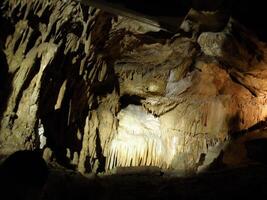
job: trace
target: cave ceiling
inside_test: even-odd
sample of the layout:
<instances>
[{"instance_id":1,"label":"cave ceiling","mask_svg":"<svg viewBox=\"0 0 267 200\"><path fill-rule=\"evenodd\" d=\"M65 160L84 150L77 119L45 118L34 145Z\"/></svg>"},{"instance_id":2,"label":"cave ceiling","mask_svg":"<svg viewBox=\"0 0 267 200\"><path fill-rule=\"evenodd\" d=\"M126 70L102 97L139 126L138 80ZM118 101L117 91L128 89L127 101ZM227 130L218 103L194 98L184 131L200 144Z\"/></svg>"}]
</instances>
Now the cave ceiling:
<instances>
[{"instance_id":1,"label":"cave ceiling","mask_svg":"<svg viewBox=\"0 0 267 200\"><path fill-rule=\"evenodd\" d=\"M163 27L161 28L172 32L176 32L178 30L179 26L178 26L191 8L198 10L207 11L216 11L220 10L226 15L231 16L238 20L239 22L255 32L256 32L261 39L266 39L266 34L267 30L262 20L267 17L264 7L264 2L259 0L254 1L248 0L238 0L234 1L228 0L171 0L163 1L143 0L139 1L133 0L128 0L124 1L120 0L102 0L98 1L94 0L74 0L80 2L86 5L93 5L102 9L118 15L129 16L139 20L140 21L152 20L152 24L159 24ZM133 10L133 14L128 15L127 12L131 14ZM109 7L117 9L110 9Z\"/></svg>"},{"instance_id":2,"label":"cave ceiling","mask_svg":"<svg viewBox=\"0 0 267 200\"><path fill-rule=\"evenodd\" d=\"M196 171L214 161L234 137L265 121L267 114L267 50L261 1L239 1L231 2L222 0L212 1L207 0L199 1L142 1L124 1L124 7L151 16L163 15L180 19L177 31L171 33L165 29L114 13L110 13L88 6L86 0L80 2L74 1L23 1L11 0L1 2L1 24L5 24L6 28L0 32L1 61L2 65L0 83L7 82L5 86L1 85L1 102L0 149L3 156L20 149L42 149L47 161L55 160L65 166L76 169L83 173L92 171L99 172L112 169L119 166L155 166L165 169L174 169L184 171ZM179 5L176 12L175 5Z\"/></svg>"}]
</instances>

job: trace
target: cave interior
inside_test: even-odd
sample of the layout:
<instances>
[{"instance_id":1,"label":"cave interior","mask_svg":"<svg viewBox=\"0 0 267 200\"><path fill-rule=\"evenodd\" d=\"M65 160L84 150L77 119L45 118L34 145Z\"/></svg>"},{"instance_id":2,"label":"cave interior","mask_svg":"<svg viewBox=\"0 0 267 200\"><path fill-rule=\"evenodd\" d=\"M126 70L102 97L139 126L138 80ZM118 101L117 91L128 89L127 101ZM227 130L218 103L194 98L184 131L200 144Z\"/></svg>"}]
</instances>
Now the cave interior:
<instances>
[{"instance_id":1,"label":"cave interior","mask_svg":"<svg viewBox=\"0 0 267 200\"><path fill-rule=\"evenodd\" d=\"M267 195L267 48L267 15L263 0L157 0L1 0L0 6L0 199L46 200L99 199L220 199L259 198Z\"/></svg>"}]
</instances>

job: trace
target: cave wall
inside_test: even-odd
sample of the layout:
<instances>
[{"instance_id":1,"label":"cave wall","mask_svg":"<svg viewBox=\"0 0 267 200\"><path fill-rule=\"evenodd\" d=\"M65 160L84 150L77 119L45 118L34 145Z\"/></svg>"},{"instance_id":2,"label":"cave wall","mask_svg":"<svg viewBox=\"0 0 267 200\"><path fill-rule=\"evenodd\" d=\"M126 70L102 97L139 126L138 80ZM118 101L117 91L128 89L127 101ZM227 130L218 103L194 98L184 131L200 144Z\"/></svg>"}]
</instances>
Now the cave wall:
<instances>
[{"instance_id":1,"label":"cave wall","mask_svg":"<svg viewBox=\"0 0 267 200\"><path fill-rule=\"evenodd\" d=\"M244 26L224 12L189 10L181 26L181 32L171 36L163 34L142 23L129 19L109 14L74 1L28 1L6 0L1 3L1 23L7 28L1 31L0 52L1 69L0 88L1 101L0 112L0 156L6 156L17 150L25 149L36 150L44 143L44 156L47 161L56 161L62 165L79 171L83 173L92 171L99 172L118 166L154 165L165 168L194 171L201 165L206 165L213 161L233 135L248 129L265 120L267 115L266 98L266 43L262 42ZM161 126L159 132L143 122L146 120ZM171 156L165 161L162 153L166 153ZM134 143L136 134L141 139ZM195 5L200 8L206 4ZM164 151L156 144L161 144ZM125 154L125 147L130 148Z\"/></svg>"},{"instance_id":2,"label":"cave wall","mask_svg":"<svg viewBox=\"0 0 267 200\"><path fill-rule=\"evenodd\" d=\"M116 111L116 106L111 100L109 110L95 112L96 107L101 107L99 101L109 101L108 93L116 97L115 84L111 82L113 71L109 69L108 64L100 52L111 26L111 16L92 8L86 7L74 2L54 1L3 1L2 6L2 20L10 23L6 26L12 30L1 38L1 67L7 67L6 72L0 74L5 78L0 80L6 84L0 84L6 87L1 110L1 156L7 155L17 150L24 149L39 149L39 128L43 127L47 141L47 145L55 155L54 155L63 165L78 166L83 171L85 160L88 164L87 169L93 168L97 156L101 155L102 136L99 136L98 128L103 122L98 122L97 118L103 115L113 117ZM112 128L114 122L108 121L106 125ZM109 137L109 131L103 137ZM100 128L104 133L106 128ZM108 89L104 86L109 84ZM88 147L90 142L90 150Z\"/></svg>"}]
</instances>

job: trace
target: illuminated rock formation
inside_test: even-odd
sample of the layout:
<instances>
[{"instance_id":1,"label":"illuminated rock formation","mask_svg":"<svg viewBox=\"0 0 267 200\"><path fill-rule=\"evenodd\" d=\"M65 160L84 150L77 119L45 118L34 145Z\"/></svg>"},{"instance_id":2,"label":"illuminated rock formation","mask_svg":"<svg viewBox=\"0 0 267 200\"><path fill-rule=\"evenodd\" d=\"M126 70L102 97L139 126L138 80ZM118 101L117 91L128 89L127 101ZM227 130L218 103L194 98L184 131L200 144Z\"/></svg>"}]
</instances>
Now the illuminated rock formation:
<instances>
[{"instance_id":1,"label":"illuminated rock formation","mask_svg":"<svg viewBox=\"0 0 267 200\"><path fill-rule=\"evenodd\" d=\"M1 21L7 27L0 35L1 61L7 69L1 69L1 82L7 82L7 86L3 87L0 111L0 156L5 156L17 150L44 148L46 160L54 160L67 167L74 168L83 173L92 171L97 172L111 169L117 166L154 166L166 169L177 169L183 171L195 171L202 165L208 165L217 157L224 146L237 132L244 131L265 120L267 116L266 91L267 67L266 43L262 42L248 30L224 12L190 10L181 26L181 31L173 35L161 33L147 25L133 20L115 16L73 1L26 1L6 0L1 3Z\"/></svg>"},{"instance_id":2,"label":"illuminated rock formation","mask_svg":"<svg viewBox=\"0 0 267 200\"><path fill-rule=\"evenodd\" d=\"M208 155L210 150L225 142L236 132L247 129L260 122L265 120L267 113L265 88L264 77L264 71L266 71L266 46L251 35L245 29L231 18L222 32L207 32L201 33L197 40L201 51L197 52L197 44L192 40L180 37L162 44L158 43L147 44L138 46L135 50L124 53L120 59L115 63L115 69L120 79L120 92L125 95L141 97L140 104L150 113L156 116L160 123L161 140L164 144L164 137L175 143L175 149L170 145L164 145L166 152L173 151L171 158L167 163L163 158L160 164L155 160L154 165L175 168L193 170L200 164L201 155ZM128 166L130 162L126 159L140 160L139 155L135 156L137 145L132 145L134 151L128 157L124 155L124 146L117 143L120 137L124 145L128 145L126 138L122 138L122 134L119 130L112 143L112 157L116 154L112 161L119 160L118 166ZM133 143L143 144L149 134L140 139L140 136L136 136L136 141L133 141L136 134L131 134L129 141ZM145 145L141 145L139 151L143 152L150 148ZM239 35L233 31L237 29L240 31ZM150 134L152 142L153 134ZM148 158L143 155L144 160ZM109 163L109 167L114 165ZM156 154L160 157L160 153Z\"/></svg>"},{"instance_id":3,"label":"illuminated rock formation","mask_svg":"<svg viewBox=\"0 0 267 200\"><path fill-rule=\"evenodd\" d=\"M150 166L169 167L171 166L171 162L176 152L177 144L177 137L174 135L170 135L171 132L167 133L162 130L159 118L155 117L151 114L146 111L140 106L129 105L128 107L120 111L118 115L119 123L118 131L111 143L108 157L107 168L111 169L115 166Z\"/></svg>"}]
</instances>

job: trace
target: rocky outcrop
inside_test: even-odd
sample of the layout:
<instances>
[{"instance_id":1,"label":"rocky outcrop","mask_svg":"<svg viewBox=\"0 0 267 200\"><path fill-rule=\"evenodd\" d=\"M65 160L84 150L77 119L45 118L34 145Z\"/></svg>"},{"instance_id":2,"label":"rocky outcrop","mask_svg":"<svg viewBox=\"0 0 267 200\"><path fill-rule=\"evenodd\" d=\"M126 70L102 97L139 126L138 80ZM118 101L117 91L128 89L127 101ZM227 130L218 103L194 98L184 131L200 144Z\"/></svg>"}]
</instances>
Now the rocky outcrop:
<instances>
[{"instance_id":1,"label":"rocky outcrop","mask_svg":"<svg viewBox=\"0 0 267 200\"><path fill-rule=\"evenodd\" d=\"M55 160L66 167L73 168L83 173L91 171L98 172L111 169L117 166L155 166L167 169L175 169L183 171L195 171L202 165L208 165L217 157L228 140L238 132L246 130L266 119L267 115L265 82L267 65L266 44L259 40L244 27L223 12L190 10L181 26L181 31L173 36L165 35L145 24L133 20L115 16L73 1L21 1L11 0L1 2L1 20L7 22L7 31L1 35L1 62L6 63L6 69L1 69L7 78L2 80L10 85L3 88L1 103L0 152L3 157L17 150L44 148L44 158L49 161Z\"/></svg>"},{"instance_id":2,"label":"rocky outcrop","mask_svg":"<svg viewBox=\"0 0 267 200\"><path fill-rule=\"evenodd\" d=\"M89 140L84 131L89 131L91 137L95 144L97 135L96 130L88 130L86 121L95 116L91 110L99 105L97 96L103 95L107 92L112 92L114 86L110 85L110 89L101 90L110 78L112 71L107 68L107 64L102 55L97 53L105 40L110 29L110 16L92 8L86 7L74 2L56 1L51 2L43 1L6 1L2 3L3 9L3 17L14 26L14 31L3 41L5 57L7 61L11 87L1 122L1 152L2 156L21 149L35 149L39 147L38 127L43 127L44 133L47 138L47 146L54 152L56 159L63 164L77 166L79 162L83 164L89 155L93 166L96 155L96 145L91 146L90 152L86 152ZM115 110L106 111L110 116L114 115ZM78 156L80 152L86 156ZM87 169L91 170L88 163ZM79 165L82 170L82 164Z\"/></svg>"},{"instance_id":3,"label":"rocky outcrop","mask_svg":"<svg viewBox=\"0 0 267 200\"><path fill-rule=\"evenodd\" d=\"M150 116L137 117L141 122L131 122L132 117L140 108L132 109L131 105L121 111L124 115L123 119L119 119L118 135L114 139L111 148L111 162L108 167L115 165L123 166L134 165L146 165L151 162L151 155L156 156L153 165L164 167L193 170L199 166L202 159L216 149L218 157L220 150L226 146L222 145L237 132L245 130L266 119L266 96L263 82L266 66L265 44L259 41L237 22L230 18L221 31L217 32L202 32L198 25L192 27L195 34L190 38L179 36L162 43L158 42L141 45L134 49L124 53L115 63L115 71L119 78L120 92L131 100L133 104L138 104L135 100L139 98L139 106L143 106L147 112L153 114L158 121L159 132L141 124ZM217 27L210 23L209 31L217 31ZM128 113L128 126L125 125L125 113ZM141 126L142 137L139 130ZM176 143L172 145L168 141ZM189 12L194 14L198 11ZM131 128L134 124L136 128ZM120 131L121 126L124 130ZM157 160L161 161L160 165Z\"/></svg>"}]
</instances>

